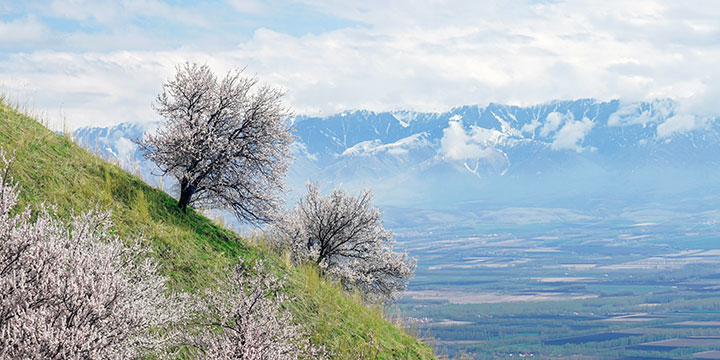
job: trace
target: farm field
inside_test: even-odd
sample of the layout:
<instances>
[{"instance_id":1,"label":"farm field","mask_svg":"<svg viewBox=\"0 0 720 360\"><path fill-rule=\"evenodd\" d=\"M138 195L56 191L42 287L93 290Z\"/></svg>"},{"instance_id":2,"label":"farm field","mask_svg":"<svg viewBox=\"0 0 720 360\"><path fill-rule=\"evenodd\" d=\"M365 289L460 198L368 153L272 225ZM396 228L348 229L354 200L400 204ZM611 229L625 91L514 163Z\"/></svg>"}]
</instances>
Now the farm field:
<instances>
[{"instance_id":1,"label":"farm field","mask_svg":"<svg viewBox=\"0 0 720 360\"><path fill-rule=\"evenodd\" d=\"M494 227L468 226L462 231L453 230L438 223L424 233L416 231L398 232L398 240L419 262L415 277L395 309L423 336L431 338L440 355L455 357L466 354L479 359L531 357L536 358L566 358L570 356L594 359L670 359L707 358L720 348L720 232L717 224L718 213L705 211L699 214L687 211L684 216L655 217L651 220L601 217L565 222L526 224L506 224Z\"/></svg>"}]
</instances>

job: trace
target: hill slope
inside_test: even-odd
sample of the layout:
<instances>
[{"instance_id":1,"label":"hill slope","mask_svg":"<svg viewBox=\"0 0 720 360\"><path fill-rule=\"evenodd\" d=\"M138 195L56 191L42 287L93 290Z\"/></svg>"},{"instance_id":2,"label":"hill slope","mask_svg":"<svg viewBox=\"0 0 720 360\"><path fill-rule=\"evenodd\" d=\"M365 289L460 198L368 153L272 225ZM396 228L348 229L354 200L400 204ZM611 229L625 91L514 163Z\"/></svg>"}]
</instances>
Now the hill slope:
<instances>
[{"instance_id":1,"label":"hill slope","mask_svg":"<svg viewBox=\"0 0 720 360\"><path fill-rule=\"evenodd\" d=\"M59 214L64 215L98 205L102 208L112 210L115 229L121 236L143 234L153 248L162 266L163 273L169 277L171 288L195 291L206 286L239 257L250 258L264 258L281 272L288 274L290 296L295 299L292 308L297 320L308 326L313 343L323 345L341 358L355 358L359 352L381 359L403 358L416 359L432 359L431 349L383 319L381 310L368 308L356 297L348 296L335 284L319 279L313 269L295 268L273 255L242 239L235 233L221 227L194 211L184 214L178 211L175 200L163 192L151 187L135 176L95 156L73 143L68 137L55 134L36 121L0 103L0 147L16 155L11 174L21 190L20 207L35 206L41 203L55 204Z\"/></svg>"}]
</instances>

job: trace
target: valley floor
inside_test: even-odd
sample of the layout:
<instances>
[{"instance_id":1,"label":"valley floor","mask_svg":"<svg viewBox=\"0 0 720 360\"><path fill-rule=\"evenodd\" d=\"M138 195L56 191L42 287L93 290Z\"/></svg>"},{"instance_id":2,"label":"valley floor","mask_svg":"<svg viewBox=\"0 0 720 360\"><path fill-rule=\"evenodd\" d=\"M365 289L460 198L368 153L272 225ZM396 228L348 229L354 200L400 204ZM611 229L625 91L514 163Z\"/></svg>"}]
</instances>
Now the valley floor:
<instances>
[{"instance_id":1,"label":"valley floor","mask_svg":"<svg viewBox=\"0 0 720 360\"><path fill-rule=\"evenodd\" d=\"M420 334L434 339L435 352L452 357L466 354L474 358L533 358L642 359L718 358L720 347L720 230L717 225L718 211L687 212L684 216L644 215L644 219L618 218L611 220L584 220L561 224L516 224L503 227L466 229L464 234L438 226L425 234L415 231L397 237L411 254L420 259L416 275L404 297L395 309L417 328Z\"/></svg>"}]
</instances>

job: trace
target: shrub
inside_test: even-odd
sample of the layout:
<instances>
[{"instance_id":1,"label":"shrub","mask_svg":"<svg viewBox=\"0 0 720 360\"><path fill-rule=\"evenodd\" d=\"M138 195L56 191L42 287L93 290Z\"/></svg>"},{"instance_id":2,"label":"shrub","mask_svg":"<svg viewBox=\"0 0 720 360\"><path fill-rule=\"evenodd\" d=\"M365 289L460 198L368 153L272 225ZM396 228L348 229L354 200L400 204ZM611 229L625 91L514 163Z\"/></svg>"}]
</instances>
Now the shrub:
<instances>
[{"instance_id":1,"label":"shrub","mask_svg":"<svg viewBox=\"0 0 720 360\"><path fill-rule=\"evenodd\" d=\"M157 263L149 257L141 239L135 239L127 245L111 233L110 213L94 210L72 217L69 227L57 219L51 209L43 207L33 221L29 210L15 210L18 194L8 175L11 163L0 150L1 165L0 174L0 358L53 359L81 358L92 359L135 358L149 352L161 355L173 339L172 325L184 315L183 306L177 306L177 297L165 295L165 278L157 274Z\"/></svg>"},{"instance_id":2,"label":"shrub","mask_svg":"<svg viewBox=\"0 0 720 360\"><path fill-rule=\"evenodd\" d=\"M367 189L358 196L353 196L339 189L326 196L320 196L316 185L309 184L307 193L294 208L275 225L276 242L288 248L296 262L310 261L316 263L326 274L339 280L348 287L360 289L368 300L389 302L395 300L397 294L405 289L415 266L415 259L408 259L407 253L393 252L394 241L391 232L383 228L381 221L381 212L372 206L372 193Z\"/></svg>"},{"instance_id":3,"label":"shrub","mask_svg":"<svg viewBox=\"0 0 720 360\"><path fill-rule=\"evenodd\" d=\"M188 327L187 341L197 349L205 359L241 359L252 360L271 359L275 360L316 359L325 357L321 351L313 346L305 335L302 326L295 324L292 315L286 308L289 299L284 288L284 282L265 269L261 262L250 267L247 263L239 263L216 288L205 292L205 296L196 297L193 306L193 317Z\"/></svg>"}]
</instances>

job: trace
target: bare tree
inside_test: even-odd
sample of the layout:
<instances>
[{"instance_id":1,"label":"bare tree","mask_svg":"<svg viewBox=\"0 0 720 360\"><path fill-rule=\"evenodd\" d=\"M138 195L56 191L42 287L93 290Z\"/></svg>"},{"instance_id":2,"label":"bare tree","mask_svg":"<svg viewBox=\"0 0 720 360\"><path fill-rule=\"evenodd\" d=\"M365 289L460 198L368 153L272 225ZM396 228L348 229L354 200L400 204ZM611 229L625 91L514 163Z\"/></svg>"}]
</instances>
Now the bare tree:
<instances>
[{"instance_id":1,"label":"bare tree","mask_svg":"<svg viewBox=\"0 0 720 360\"><path fill-rule=\"evenodd\" d=\"M49 210L43 209L32 223L29 210L19 212L15 209L18 195L8 176L7 170L10 163L0 150L0 233L0 359L27 359L119 359L136 358L149 351L157 352L170 343L173 332L169 327L184 315L183 306L177 306L176 298L165 294L165 278L157 274L157 264L149 256L141 240L131 241L129 247L110 233L110 214L94 211L73 217L70 228L57 220Z\"/></svg>"},{"instance_id":2,"label":"bare tree","mask_svg":"<svg viewBox=\"0 0 720 360\"><path fill-rule=\"evenodd\" d=\"M299 262L308 261L315 262L325 273L340 280L345 284L360 289L369 300L393 301L398 293L405 289L415 267L415 259L409 259L406 253L393 252L394 241L391 232L383 228L381 221L381 212L372 206L373 195L369 190L365 190L358 196L353 196L339 189L335 189L330 195L320 196L316 185L308 184L307 193L291 211L282 218L275 226L278 241L291 249L294 259Z\"/></svg>"},{"instance_id":3,"label":"bare tree","mask_svg":"<svg viewBox=\"0 0 720 360\"><path fill-rule=\"evenodd\" d=\"M284 186L284 178L289 164L292 136L284 119L289 115L280 102L283 93L266 85L258 85L258 78L244 77L241 70L230 71L220 82L207 65L186 63L178 66L176 76L164 84L164 92L158 96L154 108L166 120L155 135L148 135L138 143L146 158L153 161L163 172L177 178L180 189L179 207L184 211L189 204L200 204L232 211L239 219L254 223L271 221L281 202L280 192Z\"/></svg>"},{"instance_id":4,"label":"bare tree","mask_svg":"<svg viewBox=\"0 0 720 360\"><path fill-rule=\"evenodd\" d=\"M302 326L294 323L293 317L286 307L288 300L283 281L264 268L262 262L250 266L241 262L214 290L206 290L205 296L196 297L193 308L194 316L189 325L188 342L199 350L203 357L209 359L283 360L306 359L319 359L325 357L323 349L314 347L304 333Z\"/></svg>"}]
</instances>

